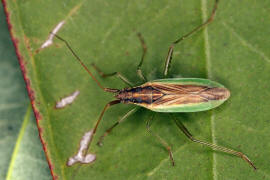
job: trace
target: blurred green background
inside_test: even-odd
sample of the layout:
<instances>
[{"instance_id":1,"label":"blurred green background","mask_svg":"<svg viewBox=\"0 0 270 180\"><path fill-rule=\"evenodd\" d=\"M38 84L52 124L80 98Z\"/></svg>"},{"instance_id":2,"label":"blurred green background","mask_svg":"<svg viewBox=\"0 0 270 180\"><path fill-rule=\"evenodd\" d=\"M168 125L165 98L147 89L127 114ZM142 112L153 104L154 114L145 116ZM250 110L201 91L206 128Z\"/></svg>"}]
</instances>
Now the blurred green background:
<instances>
[{"instance_id":1,"label":"blurred green background","mask_svg":"<svg viewBox=\"0 0 270 180\"><path fill-rule=\"evenodd\" d=\"M0 179L19 180L31 180L38 179L42 180L51 179L50 173L44 153L39 138L35 119L33 115L22 74L19 65L18 60L15 53L15 49L11 40L2 4L0 6L0 160Z\"/></svg>"}]
</instances>

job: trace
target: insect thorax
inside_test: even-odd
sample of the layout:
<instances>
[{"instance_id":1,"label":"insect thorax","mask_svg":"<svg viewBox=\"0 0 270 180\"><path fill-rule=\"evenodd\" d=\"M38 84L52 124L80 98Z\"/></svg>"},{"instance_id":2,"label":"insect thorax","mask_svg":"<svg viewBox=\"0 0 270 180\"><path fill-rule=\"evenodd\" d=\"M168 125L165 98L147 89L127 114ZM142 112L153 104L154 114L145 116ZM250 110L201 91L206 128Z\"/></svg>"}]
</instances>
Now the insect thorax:
<instances>
[{"instance_id":1,"label":"insect thorax","mask_svg":"<svg viewBox=\"0 0 270 180\"><path fill-rule=\"evenodd\" d=\"M157 90L150 86L137 86L139 87L130 88L121 90L115 97L120 100L121 100L122 103L137 104L142 104L140 105L147 104L151 104L155 101L160 98L164 95L163 93Z\"/></svg>"}]
</instances>

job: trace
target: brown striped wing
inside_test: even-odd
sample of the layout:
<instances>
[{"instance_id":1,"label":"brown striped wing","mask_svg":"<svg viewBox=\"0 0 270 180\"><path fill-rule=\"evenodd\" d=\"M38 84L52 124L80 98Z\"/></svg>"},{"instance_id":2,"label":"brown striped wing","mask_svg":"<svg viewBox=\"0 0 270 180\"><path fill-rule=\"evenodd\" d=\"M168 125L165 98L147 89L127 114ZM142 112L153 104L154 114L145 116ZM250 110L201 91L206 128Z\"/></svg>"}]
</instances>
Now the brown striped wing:
<instances>
[{"instance_id":1,"label":"brown striped wing","mask_svg":"<svg viewBox=\"0 0 270 180\"><path fill-rule=\"evenodd\" d=\"M152 109L166 107L166 108L184 105L188 105L199 104L211 101L218 100L226 99L229 95L227 90L226 88L218 87L211 87L203 85L182 84L162 83L157 83L153 82L145 84L152 87L163 94L164 95L154 101L150 104L144 106L150 106L146 108Z\"/></svg>"},{"instance_id":2,"label":"brown striped wing","mask_svg":"<svg viewBox=\"0 0 270 180\"><path fill-rule=\"evenodd\" d=\"M161 106L159 105L166 106L170 106L182 104L199 103L208 101L207 99L200 95L200 94L208 88L207 86L189 85L184 85L168 84L164 84L154 83L156 84L152 84L152 87L160 91L165 95L161 98L154 102L153 102L152 106Z\"/></svg>"}]
</instances>

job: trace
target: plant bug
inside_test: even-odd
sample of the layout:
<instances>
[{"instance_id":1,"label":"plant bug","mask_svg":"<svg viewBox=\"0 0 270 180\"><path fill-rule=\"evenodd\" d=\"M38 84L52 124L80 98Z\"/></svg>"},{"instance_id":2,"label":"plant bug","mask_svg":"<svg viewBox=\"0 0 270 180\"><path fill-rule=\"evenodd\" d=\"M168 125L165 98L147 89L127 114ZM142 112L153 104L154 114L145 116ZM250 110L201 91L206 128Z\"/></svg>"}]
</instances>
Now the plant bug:
<instances>
[{"instance_id":1,"label":"plant bug","mask_svg":"<svg viewBox=\"0 0 270 180\"><path fill-rule=\"evenodd\" d=\"M72 49L68 42L59 36L53 33L52 34L60 40L64 42L67 47L76 59L82 66L101 89L107 92L113 93L116 99L106 104L97 121L92 132L92 137L89 143L89 147L105 112L108 108L119 103L132 104L143 107L152 111L168 113L191 112L206 111L214 108L220 105L230 97L230 91L220 84L209 79L193 78L166 78L169 70L174 48L174 46L183 40L206 26L213 21L218 5L218 0L216 0L211 14L207 21L195 28L190 32L181 37L172 43L169 49L165 62L165 67L163 73L165 79L160 79L148 81L141 71L141 68L144 61L147 48L143 38L140 33L137 34L143 47L143 53L139 64L137 68L137 74L145 83L139 86L133 87L131 83L124 76L117 72L106 74L101 71L95 64L92 64L93 67L102 77L117 76L128 85L132 87L119 90L121 89L106 88L98 81L87 67L76 54ZM255 166L244 153L234 150L196 139L192 135L184 125L180 121L174 120L177 126L191 141L210 147L215 150L238 156L244 160L256 170ZM166 141L165 141L157 134L151 131L149 121L147 121L147 130L160 141L163 146L168 150L169 156L173 166L175 164L171 148ZM112 130L115 127L126 117L134 111L132 108L123 118L118 121L101 136L97 144L102 146L102 142L105 136L109 134Z\"/></svg>"}]
</instances>

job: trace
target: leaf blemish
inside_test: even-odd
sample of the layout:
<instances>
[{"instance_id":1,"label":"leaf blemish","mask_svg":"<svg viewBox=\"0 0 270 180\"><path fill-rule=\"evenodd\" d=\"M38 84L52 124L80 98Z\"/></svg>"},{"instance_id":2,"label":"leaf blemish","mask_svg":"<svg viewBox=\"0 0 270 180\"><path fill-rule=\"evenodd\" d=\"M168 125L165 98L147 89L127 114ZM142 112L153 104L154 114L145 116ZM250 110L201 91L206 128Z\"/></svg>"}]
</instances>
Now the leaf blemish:
<instances>
[{"instance_id":1,"label":"leaf blemish","mask_svg":"<svg viewBox=\"0 0 270 180\"><path fill-rule=\"evenodd\" d=\"M76 98L79 94L80 92L81 91L77 90L70 95L61 99L60 101L56 102L55 108L59 109L62 108L63 108L68 105L72 103Z\"/></svg>"},{"instance_id":2,"label":"leaf blemish","mask_svg":"<svg viewBox=\"0 0 270 180\"><path fill-rule=\"evenodd\" d=\"M51 32L47 40L41 45L40 49L41 49L45 48L49 46L53 43L53 39L55 35L65 23L65 21L61 21L61 22L57 24L57 25Z\"/></svg>"},{"instance_id":3,"label":"leaf blemish","mask_svg":"<svg viewBox=\"0 0 270 180\"><path fill-rule=\"evenodd\" d=\"M89 130L91 131L86 132L83 136L80 142L80 146L78 152L75 156L69 158L67 162L67 166L71 166L78 162L80 163L87 164L92 162L95 161L96 157L96 155L94 154L85 154L85 152L84 152L87 148L93 136L93 130Z\"/></svg>"}]
</instances>

